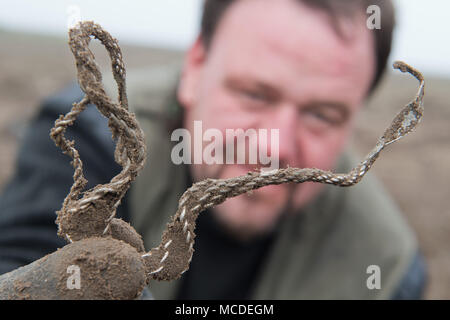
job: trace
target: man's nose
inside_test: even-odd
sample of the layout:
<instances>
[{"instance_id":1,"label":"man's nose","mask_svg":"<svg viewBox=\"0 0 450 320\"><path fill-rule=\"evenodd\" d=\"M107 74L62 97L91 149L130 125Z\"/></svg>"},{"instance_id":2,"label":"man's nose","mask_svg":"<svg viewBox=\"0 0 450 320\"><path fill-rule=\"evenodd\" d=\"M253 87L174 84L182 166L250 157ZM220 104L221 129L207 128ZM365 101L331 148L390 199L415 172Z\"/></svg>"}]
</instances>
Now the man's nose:
<instances>
[{"instance_id":1,"label":"man's nose","mask_svg":"<svg viewBox=\"0 0 450 320\"><path fill-rule=\"evenodd\" d=\"M271 148L278 147L279 153L280 166L284 167L285 165L290 164L291 166L295 166L295 161L298 161L299 153L296 141L297 141L298 123L298 113L295 106L289 104L285 104L279 106L274 113L272 118L270 121L272 129L279 129L279 137L278 146L271 145Z\"/></svg>"}]
</instances>

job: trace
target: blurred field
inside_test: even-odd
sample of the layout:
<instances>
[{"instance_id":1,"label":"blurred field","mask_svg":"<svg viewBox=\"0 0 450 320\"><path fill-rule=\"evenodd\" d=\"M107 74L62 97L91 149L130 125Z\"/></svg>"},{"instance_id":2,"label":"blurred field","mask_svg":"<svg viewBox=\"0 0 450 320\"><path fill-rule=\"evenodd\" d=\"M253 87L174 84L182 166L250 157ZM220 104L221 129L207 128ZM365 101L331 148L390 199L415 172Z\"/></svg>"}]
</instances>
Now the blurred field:
<instances>
[{"instance_id":1,"label":"blurred field","mask_svg":"<svg viewBox=\"0 0 450 320\"><path fill-rule=\"evenodd\" d=\"M450 79L431 79L425 74L427 80L424 121L420 124L418 130L397 144L383 152L381 159L375 164L373 171L383 182L401 207L410 223L417 232L420 244L427 259L430 273L430 282L427 292L427 298L436 299L450 299L450 230L449 189L445 183L450 180L450 109L447 103L447 95L450 90ZM0 190L12 173L17 146L27 122L37 109L41 100L45 97L57 91L75 79L76 73L71 54L65 40L55 38L4 32L0 31L0 144L2 148L0 155ZM361 155L365 155L373 146L393 117L415 94L418 82L403 74L398 73L388 76L361 115L353 145ZM156 49L142 48L123 45L122 48L126 66L130 68L173 61L182 57L182 53ZM106 52L97 45L94 51L99 58L103 70L109 70Z\"/></svg>"}]
</instances>

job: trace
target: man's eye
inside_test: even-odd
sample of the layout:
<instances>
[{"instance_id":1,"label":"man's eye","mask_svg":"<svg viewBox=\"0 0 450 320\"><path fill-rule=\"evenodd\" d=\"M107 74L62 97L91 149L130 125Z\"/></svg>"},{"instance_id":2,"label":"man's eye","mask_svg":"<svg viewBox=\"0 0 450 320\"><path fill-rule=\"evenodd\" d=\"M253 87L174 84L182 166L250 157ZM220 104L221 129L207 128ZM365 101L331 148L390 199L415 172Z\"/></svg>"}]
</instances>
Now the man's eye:
<instances>
[{"instance_id":1,"label":"man's eye","mask_svg":"<svg viewBox=\"0 0 450 320\"><path fill-rule=\"evenodd\" d=\"M258 102L265 102L267 101L267 97L262 93L260 92L249 90L242 90L241 92L245 97L255 101Z\"/></svg>"},{"instance_id":2,"label":"man's eye","mask_svg":"<svg viewBox=\"0 0 450 320\"><path fill-rule=\"evenodd\" d=\"M311 115L322 121L332 123L336 122L335 120L328 116L319 112L311 112Z\"/></svg>"},{"instance_id":3,"label":"man's eye","mask_svg":"<svg viewBox=\"0 0 450 320\"><path fill-rule=\"evenodd\" d=\"M310 122L313 125L318 125L337 126L341 125L344 121L343 117L338 113L337 112L320 110L305 110L303 113L306 119L305 120Z\"/></svg>"}]
</instances>

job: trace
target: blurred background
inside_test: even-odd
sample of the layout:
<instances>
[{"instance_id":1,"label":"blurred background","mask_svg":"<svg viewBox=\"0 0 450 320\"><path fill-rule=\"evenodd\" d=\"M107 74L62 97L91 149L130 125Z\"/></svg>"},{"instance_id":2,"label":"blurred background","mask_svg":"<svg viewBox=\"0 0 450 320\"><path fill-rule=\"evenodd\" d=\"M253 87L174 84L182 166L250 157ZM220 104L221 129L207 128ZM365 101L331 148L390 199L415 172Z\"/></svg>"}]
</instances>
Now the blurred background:
<instances>
[{"instance_id":1,"label":"blurred background","mask_svg":"<svg viewBox=\"0 0 450 320\"><path fill-rule=\"evenodd\" d=\"M130 69L146 65L159 64L181 60L184 52L198 32L202 0L182 0L108 1L104 0L56 1L48 0L32 1L18 0L5 2L1 0L0 8L0 192L13 171L17 147L28 121L36 111L42 99L58 91L76 78L76 71L67 42L67 25L75 19L92 20L100 24L120 41L126 66ZM393 196L416 232L422 249L428 261L430 279L426 299L450 299L450 192L447 183L450 179L450 105L447 101L450 90L450 0L394 0L397 11L397 23L391 60L404 60L423 72L427 80L424 119L417 131L383 153L373 170ZM370 150L393 117L415 95L418 82L405 75L390 71L362 113L352 145L363 156ZM92 46L103 70L109 72L107 55L95 41Z\"/></svg>"}]
</instances>

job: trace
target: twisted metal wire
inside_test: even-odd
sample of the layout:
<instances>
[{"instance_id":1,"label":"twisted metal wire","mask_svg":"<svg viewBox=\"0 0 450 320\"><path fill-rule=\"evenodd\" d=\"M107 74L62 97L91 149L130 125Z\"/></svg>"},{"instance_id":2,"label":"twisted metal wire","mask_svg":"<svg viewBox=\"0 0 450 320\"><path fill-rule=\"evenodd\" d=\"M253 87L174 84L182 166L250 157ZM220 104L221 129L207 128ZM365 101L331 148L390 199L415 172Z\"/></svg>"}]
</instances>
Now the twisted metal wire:
<instances>
[{"instance_id":1,"label":"twisted metal wire","mask_svg":"<svg viewBox=\"0 0 450 320\"><path fill-rule=\"evenodd\" d=\"M60 116L55 122L50 134L56 145L73 159L72 164L75 170L74 175L74 183L64 201L62 210L58 212L58 225L60 231L64 229L62 216L69 215L85 211L91 206L97 204L108 195L109 201L114 201L110 216L105 220L104 235L108 230L110 222L113 218L122 198L144 164L146 156L146 149L143 133L136 120L134 115L128 111L128 104L125 78L126 74L121 51L116 39L98 25L91 21L81 22L69 31L69 45L74 56L76 63L79 84L85 95L81 101L73 104L72 110L64 116ZM114 177L108 183L83 193L87 181L83 175L83 166L78 152L74 146L74 141L68 141L64 136L66 129L73 124L77 117L90 103L95 104L100 112L109 119L108 125L111 130L113 139L117 140L114 156L116 162L122 166L122 171ZM118 89L118 103L113 102L107 95L102 84L102 76L93 54L89 48L91 36L101 41L108 52L111 60L112 70ZM72 242L70 235L65 233L65 238Z\"/></svg>"},{"instance_id":2,"label":"twisted metal wire","mask_svg":"<svg viewBox=\"0 0 450 320\"><path fill-rule=\"evenodd\" d=\"M195 234L195 222L200 212L217 205L228 199L265 186L287 183L301 183L311 181L345 187L352 186L358 183L373 165L382 150L388 145L400 139L413 130L420 121L423 115L424 78L420 72L403 62L397 60L392 67L403 72L408 72L418 79L420 84L416 97L398 113L390 125L378 140L376 145L363 161L348 173L334 173L329 171L313 168L284 168L271 171L251 172L245 175L228 179L207 179L194 184L181 196L176 213L171 220L163 234L161 243L143 256L149 267L149 276L154 279L168 281L177 278L187 270L192 259Z\"/></svg>"},{"instance_id":3,"label":"twisted metal wire","mask_svg":"<svg viewBox=\"0 0 450 320\"><path fill-rule=\"evenodd\" d=\"M116 39L112 37L98 25L91 22L81 22L69 32L69 44L76 61L80 86L86 95L79 103L75 103L71 111L55 121L55 126L51 131L51 136L59 147L73 159L74 175L74 183L63 204L63 208L58 212L59 230L71 243L71 235L64 233L64 224L78 213L95 214L102 205L102 201L114 203L111 208L111 215L102 222L105 228L103 234L107 232L109 225L122 198L139 171L143 167L146 155L146 149L142 132L134 116L128 110L125 80L125 69L122 59L122 55ZM146 264L149 278L160 280L171 280L180 277L188 268L192 258L195 235L195 222L200 212L217 205L228 199L265 186L287 183L301 183L309 181L346 187L357 184L373 165L382 150L388 145L400 139L415 129L423 115L424 78L420 72L403 62L394 62L394 68L411 74L419 80L420 86L415 98L399 112L384 133L378 140L376 145L363 161L348 173L336 173L314 168L284 168L271 171L251 172L243 176L227 179L207 179L196 183L183 194L179 201L177 210L163 234L161 243L142 256ZM83 175L82 163L73 141L68 141L64 136L66 129L73 124L77 117L90 103L95 104L103 115L109 119L108 124L117 143L115 151L115 159L124 169L107 184L97 186L91 190L83 192L87 182ZM113 103L106 94L102 84L102 77L89 46L91 35L101 41L106 48L111 58L113 74L118 86L118 103ZM63 222L62 216L70 219Z\"/></svg>"}]
</instances>

